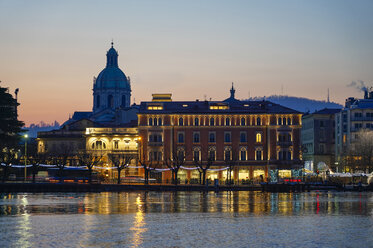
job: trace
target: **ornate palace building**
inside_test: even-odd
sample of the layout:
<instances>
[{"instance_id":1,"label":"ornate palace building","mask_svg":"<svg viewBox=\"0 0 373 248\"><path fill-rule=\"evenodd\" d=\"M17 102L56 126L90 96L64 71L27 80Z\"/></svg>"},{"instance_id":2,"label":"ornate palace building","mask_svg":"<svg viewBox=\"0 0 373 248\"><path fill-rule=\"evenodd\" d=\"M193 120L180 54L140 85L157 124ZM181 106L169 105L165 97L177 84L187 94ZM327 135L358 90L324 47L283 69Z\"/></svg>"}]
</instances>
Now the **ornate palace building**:
<instances>
[{"instance_id":1,"label":"ornate palace building","mask_svg":"<svg viewBox=\"0 0 373 248\"><path fill-rule=\"evenodd\" d=\"M185 159L184 165L177 175L181 181L198 179L199 175L198 171L186 169L196 166L196 162L213 161L210 167L215 169L208 172L207 178L225 180L227 179L227 172L219 169L234 163L234 167L231 178L235 180L261 180L269 178L297 176L301 167L300 134L302 113L268 101L242 101L235 99L235 90L232 85L230 97L223 101L172 101L171 94L153 94L152 102L142 102L138 114L138 129L142 141L140 151L149 163L162 164L157 161L175 160L174 153L181 153ZM163 172L162 180L170 180L171 172Z\"/></svg>"}]
</instances>

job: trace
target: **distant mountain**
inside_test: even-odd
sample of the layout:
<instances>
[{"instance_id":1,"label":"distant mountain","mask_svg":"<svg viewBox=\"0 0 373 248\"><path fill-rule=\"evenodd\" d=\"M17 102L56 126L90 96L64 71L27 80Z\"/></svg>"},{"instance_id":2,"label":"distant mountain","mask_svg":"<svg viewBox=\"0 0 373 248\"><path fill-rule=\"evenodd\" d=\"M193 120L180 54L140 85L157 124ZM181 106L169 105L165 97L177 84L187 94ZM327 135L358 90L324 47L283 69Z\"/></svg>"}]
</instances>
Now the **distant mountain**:
<instances>
[{"instance_id":1,"label":"distant mountain","mask_svg":"<svg viewBox=\"0 0 373 248\"><path fill-rule=\"evenodd\" d=\"M30 138L36 138L37 136L37 132L55 130L53 129L57 129L61 126L60 125L56 120L54 123L48 124L42 121L38 124L32 124L28 127L24 127L29 131L27 133Z\"/></svg>"},{"instance_id":2,"label":"distant mountain","mask_svg":"<svg viewBox=\"0 0 373 248\"><path fill-rule=\"evenodd\" d=\"M342 108L343 106L337 103L333 102L329 102L311 99L300 97L289 96L279 95L271 95L273 96L265 97L255 97L247 99L249 100L267 100L298 111L306 113L307 112L313 113L313 112L326 108Z\"/></svg>"}]
</instances>

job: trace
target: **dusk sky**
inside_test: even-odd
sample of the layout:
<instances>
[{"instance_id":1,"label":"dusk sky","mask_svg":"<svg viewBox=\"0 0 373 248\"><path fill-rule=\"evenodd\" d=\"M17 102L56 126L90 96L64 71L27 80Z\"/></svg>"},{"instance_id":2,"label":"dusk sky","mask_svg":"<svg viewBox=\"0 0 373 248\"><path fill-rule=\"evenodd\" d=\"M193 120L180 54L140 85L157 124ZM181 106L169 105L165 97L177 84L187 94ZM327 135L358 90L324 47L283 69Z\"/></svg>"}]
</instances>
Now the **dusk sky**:
<instances>
[{"instance_id":1,"label":"dusk sky","mask_svg":"<svg viewBox=\"0 0 373 248\"><path fill-rule=\"evenodd\" d=\"M245 99L249 96L266 96L283 93L289 95L325 100L329 87L331 101L342 103L349 96L362 97L362 93L352 87L347 87L351 82L361 80L372 86L373 78L373 1L343 1L339 0L301 1L161 1L10 1L0 0L0 73L1 86L9 88L12 93L19 87L20 117L26 124L57 121L63 122L75 111L92 111L92 81L106 65L106 54L112 39L119 54L119 66L132 80L132 102L149 101L152 93L173 93L173 100L188 100L203 99L222 100L228 97L231 82L235 83L237 99Z\"/></svg>"}]
</instances>

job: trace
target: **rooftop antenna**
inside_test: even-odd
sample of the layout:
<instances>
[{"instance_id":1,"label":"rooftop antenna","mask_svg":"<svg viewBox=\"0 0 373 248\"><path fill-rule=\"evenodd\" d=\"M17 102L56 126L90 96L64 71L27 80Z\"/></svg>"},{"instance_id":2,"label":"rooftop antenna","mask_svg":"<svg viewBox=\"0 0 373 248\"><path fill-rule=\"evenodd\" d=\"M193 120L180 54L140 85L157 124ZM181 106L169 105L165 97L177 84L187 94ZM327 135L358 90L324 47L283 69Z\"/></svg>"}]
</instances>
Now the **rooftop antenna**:
<instances>
[{"instance_id":1,"label":"rooftop antenna","mask_svg":"<svg viewBox=\"0 0 373 248\"><path fill-rule=\"evenodd\" d=\"M113 43L114 45L113 39L112 37L111 46L113 49Z\"/></svg>"},{"instance_id":2,"label":"rooftop antenna","mask_svg":"<svg viewBox=\"0 0 373 248\"><path fill-rule=\"evenodd\" d=\"M204 100L207 101L207 96L208 95L204 94Z\"/></svg>"},{"instance_id":3,"label":"rooftop antenna","mask_svg":"<svg viewBox=\"0 0 373 248\"><path fill-rule=\"evenodd\" d=\"M329 103L330 102L329 89L328 87L327 92L327 102Z\"/></svg>"},{"instance_id":4,"label":"rooftop antenna","mask_svg":"<svg viewBox=\"0 0 373 248\"><path fill-rule=\"evenodd\" d=\"M283 84L281 84L281 95L283 95Z\"/></svg>"}]
</instances>

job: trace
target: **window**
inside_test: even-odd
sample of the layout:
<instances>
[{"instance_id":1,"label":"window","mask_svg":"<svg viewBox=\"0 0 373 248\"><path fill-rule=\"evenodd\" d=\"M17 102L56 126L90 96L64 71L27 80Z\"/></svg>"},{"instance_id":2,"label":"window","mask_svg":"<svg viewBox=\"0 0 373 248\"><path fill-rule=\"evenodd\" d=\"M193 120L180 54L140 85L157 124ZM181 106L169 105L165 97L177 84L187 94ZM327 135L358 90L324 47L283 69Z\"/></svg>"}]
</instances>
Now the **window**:
<instances>
[{"instance_id":1,"label":"window","mask_svg":"<svg viewBox=\"0 0 373 248\"><path fill-rule=\"evenodd\" d=\"M261 143L262 141L262 134L261 133L257 133L256 136L256 141L257 143Z\"/></svg>"},{"instance_id":2,"label":"window","mask_svg":"<svg viewBox=\"0 0 373 248\"><path fill-rule=\"evenodd\" d=\"M354 117L358 118L362 117L362 113L356 112L354 113Z\"/></svg>"},{"instance_id":3,"label":"window","mask_svg":"<svg viewBox=\"0 0 373 248\"><path fill-rule=\"evenodd\" d=\"M157 118L154 118L153 122L154 120L154 126L157 126L158 124Z\"/></svg>"},{"instance_id":4,"label":"window","mask_svg":"<svg viewBox=\"0 0 373 248\"><path fill-rule=\"evenodd\" d=\"M214 126L215 124L215 119L214 118L210 118L210 126Z\"/></svg>"},{"instance_id":5,"label":"window","mask_svg":"<svg viewBox=\"0 0 373 248\"><path fill-rule=\"evenodd\" d=\"M293 124L291 122L291 118L288 118L287 120L287 124L289 125Z\"/></svg>"},{"instance_id":6,"label":"window","mask_svg":"<svg viewBox=\"0 0 373 248\"><path fill-rule=\"evenodd\" d=\"M179 126L183 126L184 124L183 118L179 118L179 122L178 120L179 124Z\"/></svg>"},{"instance_id":7,"label":"window","mask_svg":"<svg viewBox=\"0 0 373 248\"><path fill-rule=\"evenodd\" d=\"M321 126L319 127L324 127L324 121L320 120L319 125Z\"/></svg>"},{"instance_id":8,"label":"window","mask_svg":"<svg viewBox=\"0 0 373 248\"><path fill-rule=\"evenodd\" d=\"M244 117L242 117L241 120L241 126L245 126L246 125L246 121Z\"/></svg>"},{"instance_id":9,"label":"window","mask_svg":"<svg viewBox=\"0 0 373 248\"><path fill-rule=\"evenodd\" d=\"M178 133L178 143L184 143L184 133Z\"/></svg>"},{"instance_id":10,"label":"window","mask_svg":"<svg viewBox=\"0 0 373 248\"><path fill-rule=\"evenodd\" d=\"M183 150L178 150L177 153L177 160L180 161L184 161L185 159L185 151Z\"/></svg>"},{"instance_id":11,"label":"window","mask_svg":"<svg viewBox=\"0 0 373 248\"><path fill-rule=\"evenodd\" d=\"M278 125L282 125L282 118L278 118Z\"/></svg>"},{"instance_id":12,"label":"window","mask_svg":"<svg viewBox=\"0 0 373 248\"><path fill-rule=\"evenodd\" d=\"M215 161L216 157L216 153L215 150L210 150L209 153L209 160L214 161Z\"/></svg>"},{"instance_id":13,"label":"window","mask_svg":"<svg viewBox=\"0 0 373 248\"><path fill-rule=\"evenodd\" d=\"M162 126L162 118L159 118L158 121L158 125L161 126Z\"/></svg>"},{"instance_id":14,"label":"window","mask_svg":"<svg viewBox=\"0 0 373 248\"><path fill-rule=\"evenodd\" d=\"M211 143L215 143L216 141L216 136L215 132L210 132L209 135L209 142Z\"/></svg>"},{"instance_id":15,"label":"window","mask_svg":"<svg viewBox=\"0 0 373 248\"><path fill-rule=\"evenodd\" d=\"M201 133L197 132L193 134L193 142L195 143L199 143L200 141L200 134Z\"/></svg>"},{"instance_id":16,"label":"window","mask_svg":"<svg viewBox=\"0 0 373 248\"><path fill-rule=\"evenodd\" d=\"M231 142L231 133L229 132L225 132L224 137L224 142L229 143Z\"/></svg>"},{"instance_id":17,"label":"window","mask_svg":"<svg viewBox=\"0 0 373 248\"><path fill-rule=\"evenodd\" d=\"M231 125L231 121L230 118L227 117L225 120L225 124L226 126L230 126Z\"/></svg>"},{"instance_id":18,"label":"window","mask_svg":"<svg viewBox=\"0 0 373 248\"><path fill-rule=\"evenodd\" d=\"M262 151L260 150L256 150L256 160L262 160Z\"/></svg>"},{"instance_id":19,"label":"window","mask_svg":"<svg viewBox=\"0 0 373 248\"><path fill-rule=\"evenodd\" d=\"M246 150L241 150L240 153L240 160L242 161L246 161Z\"/></svg>"},{"instance_id":20,"label":"window","mask_svg":"<svg viewBox=\"0 0 373 248\"><path fill-rule=\"evenodd\" d=\"M241 132L240 135L240 142L247 142L247 137L246 132Z\"/></svg>"},{"instance_id":21,"label":"window","mask_svg":"<svg viewBox=\"0 0 373 248\"><path fill-rule=\"evenodd\" d=\"M100 106L100 95L97 95L96 106L98 109Z\"/></svg>"},{"instance_id":22,"label":"window","mask_svg":"<svg viewBox=\"0 0 373 248\"><path fill-rule=\"evenodd\" d=\"M162 135L160 134L150 134L149 137L149 142L162 142Z\"/></svg>"},{"instance_id":23,"label":"window","mask_svg":"<svg viewBox=\"0 0 373 248\"><path fill-rule=\"evenodd\" d=\"M194 124L195 126L199 126L199 118L195 118L194 120Z\"/></svg>"},{"instance_id":24,"label":"window","mask_svg":"<svg viewBox=\"0 0 373 248\"><path fill-rule=\"evenodd\" d=\"M287 125L286 122L286 118L284 116L283 121L283 125Z\"/></svg>"},{"instance_id":25,"label":"window","mask_svg":"<svg viewBox=\"0 0 373 248\"><path fill-rule=\"evenodd\" d=\"M362 123L355 123L354 128L355 126L355 130L356 129L362 128Z\"/></svg>"},{"instance_id":26,"label":"window","mask_svg":"<svg viewBox=\"0 0 373 248\"><path fill-rule=\"evenodd\" d=\"M152 126L153 124L153 118L149 118L148 122L149 126Z\"/></svg>"},{"instance_id":27,"label":"window","mask_svg":"<svg viewBox=\"0 0 373 248\"><path fill-rule=\"evenodd\" d=\"M162 152L156 151L153 151L149 152L149 160L154 161L158 161L162 160Z\"/></svg>"},{"instance_id":28,"label":"window","mask_svg":"<svg viewBox=\"0 0 373 248\"><path fill-rule=\"evenodd\" d=\"M198 150L194 150L193 155L194 162L195 161L200 161L200 151Z\"/></svg>"},{"instance_id":29,"label":"window","mask_svg":"<svg viewBox=\"0 0 373 248\"><path fill-rule=\"evenodd\" d=\"M224 155L224 160L226 161L230 161L231 159L231 151L229 150L225 150Z\"/></svg>"},{"instance_id":30,"label":"window","mask_svg":"<svg viewBox=\"0 0 373 248\"><path fill-rule=\"evenodd\" d=\"M105 149L106 149L106 145L105 142L101 141L97 141L92 144L92 149L100 150Z\"/></svg>"},{"instance_id":31,"label":"window","mask_svg":"<svg viewBox=\"0 0 373 248\"><path fill-rule=\"evenodd\" d=\"M260 126L261 124L261 118L259 117L257 117L256 125Z\"/></svg>"},{"instance_id":32,"label":"window","mask_svg":"<svg viewBox=\"0 0 373 248\"><path fill-rule=\"evenodd\" d=\"M108 102L107 106L110 108L113 108L114 104L114 100L112 95L109 95L108 98Z\"/></svg>"},{"instance_id":33,"label":"window","mask_svg":"<svg viewBox=\"0 0 373 248\"><path fill-rule=\"evenodd\" d=\"M282 150L278 152L278 159L281 160L291 160L291 152L289 151Z\"/></svg>"},{"instance_id":34,"label":"window","mask_svg":"<svg viewBox=\"0 0 373 248\"><path fill-rule=\"evenodd\" d=\"M118 140L114 140L114 149L119 149L119 141Z\"/></svg>"}]
</instances>

